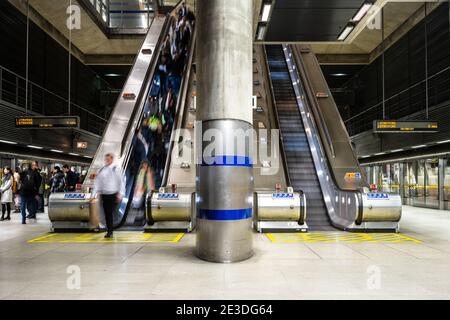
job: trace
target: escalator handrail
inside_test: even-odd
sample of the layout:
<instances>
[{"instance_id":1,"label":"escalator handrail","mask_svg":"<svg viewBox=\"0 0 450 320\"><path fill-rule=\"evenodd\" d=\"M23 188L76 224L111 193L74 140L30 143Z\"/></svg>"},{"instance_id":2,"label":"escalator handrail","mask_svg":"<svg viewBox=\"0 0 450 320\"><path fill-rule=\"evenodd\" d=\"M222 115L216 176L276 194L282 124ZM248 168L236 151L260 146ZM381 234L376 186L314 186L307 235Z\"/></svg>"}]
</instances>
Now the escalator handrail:
<instances>
[{"instance_id":1,"label":"escalator handrail","mask_svg":"<svg viewBox=\"0 0 450 320\"><path fill-rule=\"evenodd\" d=\"M268 81L270 89L270 95L272 104L274 111L275 122L277 125L277 129L281 131L280 126L279 117L276 100L275 99L275 95L274 91L273 84L270 78L270 70L266 47L264 46L263 50L265 62L266 73L266 77L269 78ZM286 182L289 187L292 187L292 185L288 170L287 159L285 152L284 142L280 133L279 138L280 148L280 152L282 159L282 163L283 163Z\"/></svg>"},{"instance_id":2,"label":"escalator handrail","mask_svg":"<svg viewBox=\"0 0 450 320\"><path fill-rule=\"evenodd\" d=\"M155 51L153 54L157 58L153 59L152 57L152 64L149 68L149 71L147 75L143 86L139 94L139 98L137 100L138 108L135 107L132 115L128 124L127 130L128 134L124 136L121 146L121 157L126 153L126 158L123 164L123 168L127 167L129 159L132 153L131 146L136 129L141 125L144 109L147 99L148 93L152 85L152 81L156 72L157 65L161 51L161 47L163 39L165 38L170 27L173 17L169 16L166 20L156 46L155 47Z\"/></svg>"},{"instance_id":3,"label":"escalator handrail","mask_svg":"<svg viewBox=\"0 0 450 320\"><path fill-rule=\"evenodd\" d=\"M161 53L162 43L168 33L169 29L174 18L174 14L182 2L181 0L168 17L167 17L153 54L156 55L156 59L151 60L156 62L149 67L149 71L145 83L145 90L141 89L140 98L137 103L139 103L139 108L134 108L132 119L136 119L136 112L139 112L138 121L130 121L127 130L128 133L125 146L122 145L122 148L126 147L125 150L121 150L121 155L123 151L127 151L126 157L122 164L123 172L125 173L130 161L133 150L132 141L137 127L141 125L144 115L144 107L146 103L146 98L150 89L151 89L156 68ZM126 222L132 201L129 199L123 216L118 225L114 226L114 228L120 228ZM134 177L132 184L131 192L133 192L135 185L136 177ZM141 94L143 90L144 95Z\"/></svg>"},{"instance_id":4,"label":"escalator handrail","mask_svg":"<svg viewBox=\"0 0 450 320\"><path fill-rule=\"evenodd\" d=\"M135 103L134 103L132 115L126 129L124 136L122 140L120 152L120 157L122 157L124 153L127 149L130 149L131 143L127 144L128 138L130 135L130 125L131 127L133 122L131 119L134 119L138 108L142 108L142 101L143 92L147 92L148 88L148 79L150 78L150 73L154 74L154 68L151 64L156 65L155 61L154 56L152 56L146 75L142 82L143 84L140 89L138 96ZM110 115L107 124L107 126L104 131L102 139L96 151L92 162L88 172L88 177L83 184L84 186L88 187L92 187L93 182L90 178L90 174L94 174L97 172L92 172L95 159L96 159L100 156L99 153L101 150L101 146L110 126L114 125L112 121L117 105L119 101L117 101L116 106L113 111ZM166 34L169 25L168 20L171 20L166 18L159 37L157 42L155 46L155 51L159 53L162 36ZM139 58L140 53L143 48L143 45L139 50L139 52L136 56L134 61L133 66L135 66ZM119 96L119 100L123 97L126 87L124 86L121 91ZM146 37L147 38L152 26L155 19L153 19ZM122 168L126 168L125 160L122 164ZM132 68L128 77L129 78L134 68ZM147 85L144 85L145 82Z\"/></svg>"},{"instance_id":5,"label":"escalator handrail","mask_svg":"<svg viewBox=\"0 0 450 320\"><path fill-rule=\"evenodd\" d=\"M323 146L323 142L319 133L318 140L320 153L327 159L325 166L326 170L331 173L333 173L329 175L332 177L331 182L332 188L340 193L351 193L355 195L357 199L357 206L355 216L353 221L357 224L361 224L362 220L363 211L362 192L361 190L344 190L340 189L335 180L334 172L329 164L329 160L326 152ZM309 87L306 88L302 85L309 80L301 77L305 76L305 72L303 64L298 64L294 54L289 58L294 59L293 64L300 70L297 70L297 74L299 77L296 84L292 80L292 85L304 88L304 90L298 90L301 91L306 91L313 90ZM316 104L318 102L313 98L312 100L309 93L308 96L308 102L304 104L306 110L310 110L307 112L312 112L311 107L309 104L311 100L315 101ZM317 125L316 117L313 116L314 119L310 119L312 126L316 131L318 130ZM329 216L332 223L334 226L334 221L329 211Z\"/></svg>"},{"instance_id":6,"label":"escalator handrail","mask_svg":"<svg viewBox=\"0 0 450 320\"><path fill-rule=\"evenodd\" d=\"M296 52L290 48L290 52L292 53L292 58L295 62L294 64L299 68L301 68L301 72L299 72L300 78L304 78L297 81L302 81L305 91L308 96L309 101L314 104L315 108L308 108L317 115L319 119L318 123L325 135L332 157L336 158L334 143L332 139L328 129L325 123L324 117L322 112L318 105L317 99L313 93L313 89L312 89L308 75L306 72L301 59L297 59Z\"/></svg>"},{"instance_id":7,"label":"escalator handrail","mask_svg":"<svg viewBox=\"0 0 450 320\"><path fill-rule=\"evenodd\" d=\"M161 51L161 40L164 39L167 34L173 17L167 17L156 46L154 54L156 58L152 60L153 64L149 68L145 81L140 91L139 98L137 101L138 108L135 107L129 122L127 129L128 135L124 136L124 139L122 143L121 156L126 152L126 155L122 164L123 173L125 174L134 150L133 145L133 139L137 127L141 125L144 114L144 108L149 90L151 89L152 83ZM122 227L128 218L132 201L129 198L123 215L119 223L113 227L116 229ZM134 177L131 186L130 193L135 189L136 177ZM132 121L131 119L137 119L137 121Z\"/></svg>"},{"instance_id":8,"label":"escalator handrail","mask_svg":"<svg viewBox=\"0 0 450 320\"><path fill-rule=\"evenodd\" d=\"M128 135L124 136L122 143L121 156L127 151L126 158L124 159L122 167L124 171L127 167L132 154L132 147L131 147L135 132L142 122L144 113L144 107L147 101L148 93L151 88L153 79L155 74L157 65L161 52L163 42L167 35L172 24L173 19L175 19L174 15L182 4L184 0L180 0L171 12L171 13L167 15L163 28L157 43L155 47L155 52L152 54L156 55L156 59L151 59L154 61L154 65L151 65L146 80L145 90L141 90L140 97L138 101L140 107L134 109L131 119L136 119L136 112L139 112L138 121L130 121L127 128ZM142 96L142 91L144 93Z\"/></svg>"},{"instance_id":9,"label":"escalator handrail","mask_svg":"<svg viewBox=\"0 0 450 320\"><path fill-rule=\"evenodd\" d=\"M178 96L176 107L175 124L174 122L170 140L169 148L168 148L166 160L163 177L161 185L163 187L167 187L167 183L172 159L172 154L175 143L175 139L177 131L182 124L182 122L186 106L185 107L189 86L194 54L195 49L196 35L196 29L195 27L193 33L189 50L189 58L184 70L184 75L182 80L180 94Z\"/></svg>"}]
</instances>

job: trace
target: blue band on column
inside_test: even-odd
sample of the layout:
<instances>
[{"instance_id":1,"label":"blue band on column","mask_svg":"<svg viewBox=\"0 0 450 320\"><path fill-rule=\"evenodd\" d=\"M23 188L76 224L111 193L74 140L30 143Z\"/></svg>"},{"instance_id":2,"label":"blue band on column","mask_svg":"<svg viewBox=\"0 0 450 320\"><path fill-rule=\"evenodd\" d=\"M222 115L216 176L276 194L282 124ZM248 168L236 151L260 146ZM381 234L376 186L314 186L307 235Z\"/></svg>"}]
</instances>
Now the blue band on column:
<instances>
[{"instance_id":1,"label":"blue band on column","mask_svg":"<svg viewBox=\"0 0 450 320\"><path fill-rule=\"evenodd\" d=\"M250 157L238 156L215 156L213 157L204 157L203 161L202 166L226 166L247 167L253 167L253 162L251 158Z\"/></svg>"},{"instance_id":2,"label":"blue band on column","mask_svg":"<svg viewBox=\"0 0 450 320\"><path fill-rule=\"evenodd\" d=\"M225 210L216 210L198 209L198 217L202 219L211 220L241 220L248 219L252 217L252 208L247 209Z\"/></svg>"}]
</instances>

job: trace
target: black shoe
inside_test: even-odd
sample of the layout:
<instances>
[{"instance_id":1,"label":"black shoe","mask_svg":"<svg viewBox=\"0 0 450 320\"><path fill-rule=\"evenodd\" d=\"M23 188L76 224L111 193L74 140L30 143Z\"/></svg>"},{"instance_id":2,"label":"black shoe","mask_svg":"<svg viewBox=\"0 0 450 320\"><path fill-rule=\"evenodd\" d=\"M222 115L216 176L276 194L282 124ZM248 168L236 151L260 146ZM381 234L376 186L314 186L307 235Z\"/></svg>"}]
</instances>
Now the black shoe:
<instances>
[{"instance_id":1,"label":"black shoe","mask_svg":"<svg viewBox=\"0 0 450 320\"><path fill-rule=\"evenodd\" d=\"M0 221L4 221L5 219L6 218L2 217L1 216Z\"/></svg>"},{"instance_id":2,"label":"black shoe","mask_svg":"<svg viewBox=\"0 0 450 320\"><path fill-rule=\"evenodd\" d=\"M12 219L8 216L8 217L4 219L10 221Z\"/></svg>"},{"instance_id":3,"label":"black shoe","mask_svg":"<svg viewBox=\"0 0 450 320\"><path fill-rule=\"evenodd\" d=\"M106 236L105 234L105 239L108 239L113 238L113 232L107 232Z\"/></svg>"},{"instance_id":4,"label":"black shoe","mask_svg":"<svg viewBox=\"0 0 450 320\"><path fill-rule=\"evenodd\" d=\"M22 221L22 224L25 225L26 223L26 221Z\"/></svg>"}]
</instances>

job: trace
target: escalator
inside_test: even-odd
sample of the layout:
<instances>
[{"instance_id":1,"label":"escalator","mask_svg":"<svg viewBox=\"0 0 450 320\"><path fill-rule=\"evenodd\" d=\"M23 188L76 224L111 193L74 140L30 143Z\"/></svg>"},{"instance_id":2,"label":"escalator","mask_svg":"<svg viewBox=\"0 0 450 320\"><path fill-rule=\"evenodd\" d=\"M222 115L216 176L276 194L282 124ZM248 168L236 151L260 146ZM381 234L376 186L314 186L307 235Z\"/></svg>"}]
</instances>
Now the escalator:
<instances>
[{"instance_id":1,"label":"escalator","mask_svg":"<svg viewBox=\"0 0 450 320\"><path fill-rule=\"evenodd\" d=\"M309 46L267 45L265 49L274 109L280 131L282 152L285 160L284 165L288 175L288 180L295 191L304 193L306 200L306 222L309 229L323 231L338 229L356 232L387 231L398 231L401 214L401 200L399 194L379 194L370 192L366 180L365 173L361 168L345 127L322 72L316 57Z\"/></svg>"},{"instance_id":2,"label":"escalator","mask_svg":"<svg viewBox=\"0 0 450 320\"><path fill-rule=\"evenodd\" d=\"M175 21L179 4L170 15L155 17L146 36L114 109L109 120L108 124L82 187L82 194L52 194L49 200L49 217L52 223L52 230L57 231L92 229L98 222L92 222L92 211L102 210L100 205L91 205L95 175L103 166L104 154L111 153L115 155L115 164L121 171L125 177L125 194L117 212L114 217L114 225L116 229L127 230L142 230L146 222L145 195L141 196L143 200L136 204L134 197L139 169L137 169L136 163L137 153L136 149L137 133L141 127L142 121L148 117L149 101L153 87L157 82L158 66L165 42ZM192 61L191 56L194 50L187 50L188 57L185 59L183 71L181 75L180 92L185 85L184 76L190 67L186 65ZM161 122L168 122L167 130L160 136L171 137L173 125L167 116L161 117ZM164 168L166 154L158 158ZM182 104L174 98L175 103L177 108ZM146 148L146 157L153 150ZM193 42L191 37L189 46L193 48ZM171 96L177 96L176 89ZM159 110L163 110L164 106L160 105ZM160 176L156 175L155 180Z\"/></svg>"},{"instance_id":3,"label":"escalator","mask_svg":"<svg viewBox=\"0 0 450 320\"><path fill-rule=\"evenodd\" d=\"M307 195L306 204L308 215L308 225L311 230L318 230L329 229L331 224L323 198L322 192L307 138L304 126L299 111L295 94L292 85L282 46L276 45L268 45L266 48L267 56L273 89L276 111L278 115L279 127L283 142L288 172L292 186L295 191L302 191Z\"/></svg>"}]
</instances>

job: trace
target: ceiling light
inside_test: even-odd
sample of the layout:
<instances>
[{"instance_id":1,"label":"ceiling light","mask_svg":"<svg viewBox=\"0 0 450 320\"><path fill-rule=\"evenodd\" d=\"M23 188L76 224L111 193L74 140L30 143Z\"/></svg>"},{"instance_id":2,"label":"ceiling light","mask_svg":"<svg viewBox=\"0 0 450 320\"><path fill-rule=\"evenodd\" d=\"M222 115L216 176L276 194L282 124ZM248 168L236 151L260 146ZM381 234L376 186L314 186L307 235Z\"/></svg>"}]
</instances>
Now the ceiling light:
<instances>
[{"instance_id":1,"label":"ceiling light","mask_svg":"<svg viewBox=\"0 0 450 320\"><path fill-rule=\"evenodd\" d=\"M445 141L440 141L436 143L439 144L450 143L450 140L443 140Z\"/></svg>"},{"instance_id":2,"label":"ceiling light","mask_svg":"<svg viewBox=\"0 0 450 320\"><path fill-rule=\"evenodd\" d=\"M119 77L123 75L114 73L109 73L104 75L106 76L104 77Z\"/></svg>"},{"instance_id":3,"label":"ceiling light","mask_svg":"<svg viewBox=\"0 0 450 320\"><path fill-rule=\"evenodd\" d=\"M54 149L52 149L49 151L59 153L63 153L63 151Z\"/></svg>"},{"instance_id":4,"label":"ceiling light","mask_svg":"<svg viewBox=\"0 0 450 320\"><path fill-rule=\"evenodd\" d=\"M33 149L40 149L38 150L43 149L43 147L31 145L26 146Z\"/></svg>"},{"instance_id":5,"label":"ceiling light","mask_svg":"<svg viewBox=\"0 0 450 320\"><path fill-rule=\"evenodd\" d=\"M267 22L269 19L270 12L271 10L271 6L273 5L269 4L265 4L263 8L263 11L261 21L263 22Z\"/></svg>"},{"instance_id":6,"label":"ceiling light","mask_svg":"<svg viewBox=\"0 0 450 320\"><path fill-rule=\"evenodd\" d=\"M266 25L261 25L260 23L258 30L257 39L259 40L263 40L265 36L266 29Z\"/></svg>"},{"instance_id":7,"label":"ceiling light","mask_svg":"<svg viewBox=\"0 0 450 320\"><path fill-rule=\"evenodd\" d=\"M344 29L341 33L338 38L339 41L343 41L348 37L355 27L355 25L351 23L349 23Z\"/></svg>"},{"instance_id":8,"label":"ceiling light","mask_svg":"<svg viewBox=\"0 0 450 320\"><path fill-rule=\"evenodd\" d=\"M331 76L336 77L344 77L349 75L345 73L332 73L334 74L330 74Z\"/></svg>"},{"instance_id":9,"label":"ceiling light","mask_svg":"<svg viewBox=\"0 0 450 320\"><path fill-rule=\"evenodd\" d=\"M395 153L400 152L405 150L403 149L398 149L396 150L392 150L391 153Z\"/></svg>"},{"instance_id":10,"label":"ceiling light","mask_svg":"<svg viewBox=\"0 0 450 320\"><path fill-rule=\"evenodd\" d=\"M79 154L73 153L69 153L69 155L76 156L81 156Z\"/></svg>"},{"instance_id":11,"label":"ceiling light","mask_svg":"<svg viewBox=\"0 0 450 320\"><path fill-rule=\"evenodd\" d=\"M414 146L410 148L412 149L417 149L427 147L427 145L417 145L419 146Z\"/></svg>"},{"instance_id":12,"label":"ceiling light","mask_svg":"<svg viewBox=\"0 0 450 320\"><path fill-rule=\"evenodd\" d=\"M352 19L352 21L357 22L359 22L365 16L372 6L372 3L365 2L363 5L355 15Z\"/></svg>"},{"instance_id":13,"label":"ceiling light","mask_svg":"<svg viewBox=\"0 0 450 320\"><path fill-rule=\"evenodd\" d=\"M0 140L0 143L10 144L14 144L14 145L18 143L15 142L3 140Z\"/></svg>"}]
</instances>

